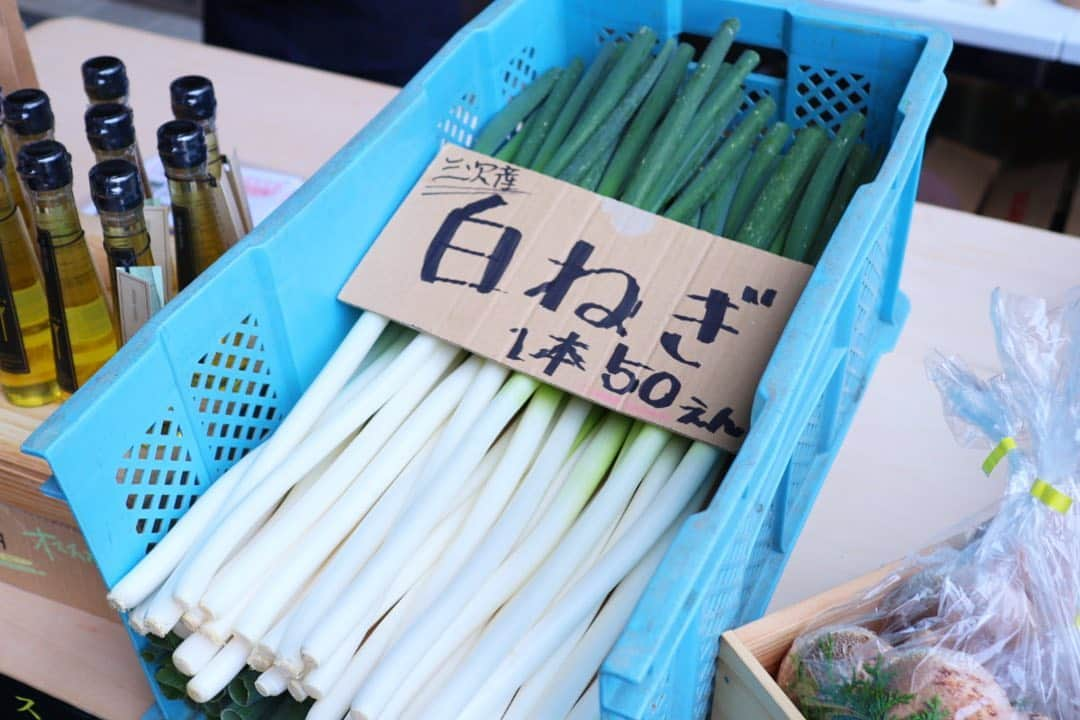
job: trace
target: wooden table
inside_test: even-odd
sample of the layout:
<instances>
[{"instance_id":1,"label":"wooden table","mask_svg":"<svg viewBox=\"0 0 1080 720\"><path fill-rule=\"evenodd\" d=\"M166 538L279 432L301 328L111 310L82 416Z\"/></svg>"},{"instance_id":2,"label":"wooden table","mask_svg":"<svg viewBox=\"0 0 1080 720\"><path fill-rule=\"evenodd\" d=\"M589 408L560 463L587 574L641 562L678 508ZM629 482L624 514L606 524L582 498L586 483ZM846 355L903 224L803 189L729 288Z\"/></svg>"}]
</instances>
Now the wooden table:
<instances>
[{"instance_id":1,"label":"wooden table","mask_svg":"<svg viewBox=\"0 0 1080 720\"><path fill-rule=\"evenodd\" d=\"M788 604L857 576L926 544L989 503L999 490L1001 481L984 479L978 469L982 453L957 447L943 421L939 402L922 369L924 355L936 347L964 356L989 373L995 360L988 317L989 291L998 284L1020 292L1053 294L1080 280L1080 240L919 204L916 209L903 285L914 307L897 352L883 359L832 473L811 516L777 594L777 604ZM145 152L152 152L154 128L168 117L167 83L181 73L203 73L215 79L220 103L220 126L226 149L238 144L247 163L307 176L393 96L393 88L80 19L65 19L37 25L28 34L41 82L54 98L58 136L70 146L80 181L78 192L85 197L85 171L91 160L80 129L83 100L77 67L84 58L102 52L118 54L128 62L140 141ZM0 584L0 670L109 719L136 718L151 698L121 627ZM0 408L0 439L27 433Z\"/></svg>"}]
</instances>

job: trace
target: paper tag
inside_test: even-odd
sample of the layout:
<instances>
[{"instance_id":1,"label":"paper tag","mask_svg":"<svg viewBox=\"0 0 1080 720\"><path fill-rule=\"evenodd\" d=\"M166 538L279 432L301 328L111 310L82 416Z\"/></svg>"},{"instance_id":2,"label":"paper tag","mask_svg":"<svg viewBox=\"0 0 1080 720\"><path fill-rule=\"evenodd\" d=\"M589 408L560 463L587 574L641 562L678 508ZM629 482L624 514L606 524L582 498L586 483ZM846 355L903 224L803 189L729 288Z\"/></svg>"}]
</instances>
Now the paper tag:
<instances>
[{"instance_id":1,"label":"paper tag","mask_svg":"<svg viewBox=\"0 0 1080 720\"><path fill-rule=\"evenodd\" d=\"M164 296L162 288L162 274L160 266L144 267L135 266L127 269L117 268L115 280L117 284L118 300L119 304L118 311L123 342L128 342L135 334L164 304Z\"/></svg>"},{"instance_id":2,"label":"paper tag","mask_svg":"<svg viewBox=\"0 0 1080 720\"><path fill-rule=\"evenodd\" d=\"M660 217L548 177L448 144L429 166L342 290L340 299L417 328L592 401L726 449L737 450L748 426L755 388L812 268Z\"/></svg>"},{"instance_id":3,"label":"paper tag","mask_svg":"<svg viewBox=\"0 0 1080 720\"><path fill-rule=\"evenodd\" d=\"M237 234L240 238L251 232L254 227L243 176L243 165L235 147L228 159L226 170L228 182L236 203L241 221L242 232Z\"/></svg>"},{"instance_id":4,"label":"paper tag","mask_svg":"<svg viewBox=\"0 0 1080 720\"><path fill-rule=\"evenodd\" d=\"M145 220L150 238L151 250L155 263L161 267L163 288L163 302L168 302L178 293L177 286L175 247L169 232L169 208L165 206L148 204L143 207Z\"/></svg>"}]
</instances>

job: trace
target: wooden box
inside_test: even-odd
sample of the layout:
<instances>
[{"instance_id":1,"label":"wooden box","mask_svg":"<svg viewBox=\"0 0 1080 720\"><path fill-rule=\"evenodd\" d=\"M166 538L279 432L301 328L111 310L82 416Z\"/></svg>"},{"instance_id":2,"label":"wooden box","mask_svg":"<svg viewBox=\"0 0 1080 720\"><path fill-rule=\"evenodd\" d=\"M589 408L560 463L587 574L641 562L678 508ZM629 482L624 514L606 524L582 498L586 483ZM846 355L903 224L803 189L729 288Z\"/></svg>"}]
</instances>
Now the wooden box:
<instances>
[{"instance_id":1,"label":"wooden box","mask_svg":"<svg viewBox=\"0 0 1080 720\"><path fill-rule=\"evenodd\" d=\"M781 662L796 638L809 628L820 623L824 613L852 604L850 611L830 613L829 623L856 619L865 612L853 603L897 569L889 566L741 627L722 634L720 644L711 720L805 720L803 716L783 692L774 679Z\"/></svg>"}]
</instances>

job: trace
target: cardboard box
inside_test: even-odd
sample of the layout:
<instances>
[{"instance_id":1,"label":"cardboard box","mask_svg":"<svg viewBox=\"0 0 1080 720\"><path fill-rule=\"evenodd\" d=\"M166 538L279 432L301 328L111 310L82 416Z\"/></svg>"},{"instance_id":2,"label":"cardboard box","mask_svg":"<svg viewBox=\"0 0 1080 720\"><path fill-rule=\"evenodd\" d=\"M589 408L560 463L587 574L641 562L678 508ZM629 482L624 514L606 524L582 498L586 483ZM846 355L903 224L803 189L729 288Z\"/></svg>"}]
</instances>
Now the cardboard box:
<instances>
[{"instance_id":1,"label":"cardboard box","mask_svg":"<svg viewBox=\"0 0 1080 720\"><path fill-rule=\"evenodd\" d=\"M1001 163L997 158L977 151L957 142L936 136L927 146L920 178L918 197L919 201L972 213L978 212L989 188L999 171Z\"/></svg>"},{"instance_id":2,"label":"cardboard box","mask_svg":"<svg viewBox=\"0 0 1080 720\"><path fill-rule=\"evenodd\" d=\"M984 215L1043 229L1052 229L1053 223L1068 176L1068 163L1063 161L1020 168L1008 168L1000 173L994 183L982 211Z\"/></svg>"},{"instance_id":3,"label":"cardboard box","mask_svg":"<svg viewBox=\"0 0 1080 720\"><path fill-rule=\"evenodd\" d=\"M0 582L18 587L36 595L51 599L108 620L119 622L118 616L105 601L106 589L79 529L25 511L9 505L0 504Z\"/></svg>"}]
</instances>

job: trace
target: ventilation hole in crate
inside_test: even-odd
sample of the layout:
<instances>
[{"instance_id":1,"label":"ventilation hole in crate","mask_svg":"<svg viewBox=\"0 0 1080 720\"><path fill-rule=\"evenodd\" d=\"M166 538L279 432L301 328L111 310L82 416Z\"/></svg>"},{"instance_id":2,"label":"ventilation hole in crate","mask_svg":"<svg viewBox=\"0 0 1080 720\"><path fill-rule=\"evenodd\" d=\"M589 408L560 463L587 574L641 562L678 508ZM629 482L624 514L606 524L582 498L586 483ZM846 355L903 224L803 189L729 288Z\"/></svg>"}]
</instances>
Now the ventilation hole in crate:
<instances>
[{"instance_id":1,"label":"ventilation hole in crate","mask_svg":"<svg viewBox=\"0 0 1080 720\"><path fill-rule=\"evenodd\" d=\"M834 133L846 115L856 111L867 112L871 86L869 79L861 74L826 68L818 68L800 63L793 78L798 103L794 111L801 125L816 124Z\"/></svg>"},{"instance_id":2,"label":"ventilation hole in crate","mask_svg":"<svg viewBox=\"0 0 1080 720\"><path fill-rule=\"evenodd\" d=\"M755 104L764 98L772 95L768 90L760 88L752 88L746 90L735 120L735 125L740 120L742 115L750 109Z\"/></svg>"},{"instance_id":3,"label":"ventilation hole in crate","mask_svg":"<svg viewBox=\"0 0 1080 720\"><path fill-rule=\"evenodd\" d=\"M123 503L133 521L132 526L137 534L146 536L147 552L182 513L183 508L192 504L204 488L195 470L193 457L180 425L173 416L174 409L169 407L165 418L149 426L142 441L135 443L122 453L114 476L117 484L128 488Z\"/></svg>"},{"instance_id":4,"label":"ventilation hole in crate","mask_svg":"<svg viewBox=\"0 0 1080 720\"><path fill-rule=\"evenodd\" d=\"M450 108L446 117L437 124L437 129L442 133L442 140L464 146L471 146L475 132L479 125L479 119L476 94L472 92L466 92L461 97L458 103ZM253 372L258 373L261 367L261 360L256 360ZM508 69L504 76L504 82L509 82L511 75Z\"/></svg>"},{"instance_id":5,"label":"ventilation hole in crate","mask_svg":"<svg viewBox=\"0 0 1080 720\"><path fill-rule=\"evenodd\" d=\"M537 72L534 66L534 61L536 50L535 46L525 46L519 53L509 60L507 67L503 74L501 93L504 103L519 92L537 77Z\"/></svg>"},{"instance_id":6,"label":"ventilation hole in crate","mask_svg":"<svg viewBox=\"0 0 1080 720\"><path fill-rule=\"evenodd\" d=\"M211 471L216 477L269 435L277 424L278 412L277 404L278 395L270 381L271 370L265 359L265 348L258 319L250 315L241 320L233 330L221 337L218 348L212 349L197 361L197 368L192 373L193 404L197 409L204 434L208 441L212 460ZM195 382L196 377L203 378L203 383ZM185 480L182 475L179 483L184 484Z\"/></svg>"}]
</instances>

